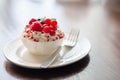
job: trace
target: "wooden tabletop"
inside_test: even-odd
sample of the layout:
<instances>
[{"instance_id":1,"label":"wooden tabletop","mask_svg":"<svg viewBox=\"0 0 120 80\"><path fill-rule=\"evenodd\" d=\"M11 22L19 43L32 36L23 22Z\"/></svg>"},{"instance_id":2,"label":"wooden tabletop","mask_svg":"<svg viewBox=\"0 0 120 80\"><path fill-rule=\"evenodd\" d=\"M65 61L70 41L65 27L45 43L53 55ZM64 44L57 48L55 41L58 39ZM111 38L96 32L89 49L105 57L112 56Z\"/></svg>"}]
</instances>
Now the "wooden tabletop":
<instances>
[{"instance_id":1,"label":"wooden tabletop","mask_svg":"<svg viewBox=\"0 0 120 80\"><path fill-rule=\"evenodd\" d=\"M120 80L120 15L119 6L112 5L109 1L101 0L82 0L79 2L62 2L59 0L1 0L0 3L0 52L0 80L42 80L47 79L47 80L51 79L58 80L58 79L63 80ZM81 30L80 34L85 37L88 38L91 43L92 47L92 48L88 55L81 60L78 61L72 64L62 67L50 69L29 69L17 66L8 61L4 56L3 49L8 42L20 36L25 26L28 22L31 17L39 17L43 16L54 17L58 19L60 25L65 32L71 28L73 27Z\"/></svg>"}]
</instances>

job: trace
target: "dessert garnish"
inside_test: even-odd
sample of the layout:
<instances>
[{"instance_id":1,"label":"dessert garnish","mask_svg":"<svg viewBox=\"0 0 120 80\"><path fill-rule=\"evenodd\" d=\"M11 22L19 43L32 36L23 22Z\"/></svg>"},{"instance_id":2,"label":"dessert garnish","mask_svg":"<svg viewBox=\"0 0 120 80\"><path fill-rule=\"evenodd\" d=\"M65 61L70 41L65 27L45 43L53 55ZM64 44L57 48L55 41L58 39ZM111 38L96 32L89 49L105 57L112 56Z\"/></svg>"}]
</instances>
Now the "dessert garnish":
<instances>
[{"instance_id":1,"label":"dessert garnish","mask_svg":"<svg viewBox=\"0 0 120 80\"><path fill-rule=\"evenodd\" d=\"M51 41L55 41L64 37L64 34L59 28L57 20L54 18L49 18L43 17L45 18L39 18L37 19L33 18L28 22L30 23L26 25L23 36L25 37L23 38L27 38L36 42L42 42L45 41L43 42L48 41L46 42Z\"/></svg>"}]
</instances>

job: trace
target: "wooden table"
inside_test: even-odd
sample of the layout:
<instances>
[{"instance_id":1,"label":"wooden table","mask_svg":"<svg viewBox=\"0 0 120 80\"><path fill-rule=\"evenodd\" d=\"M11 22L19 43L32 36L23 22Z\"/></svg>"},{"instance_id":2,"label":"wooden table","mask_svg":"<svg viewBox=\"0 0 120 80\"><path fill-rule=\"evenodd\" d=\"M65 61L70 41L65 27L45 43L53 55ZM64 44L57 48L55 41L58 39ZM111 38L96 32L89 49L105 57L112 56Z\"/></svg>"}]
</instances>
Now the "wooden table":
<instances>
[{"instance_id":1,"label":"wooden table","mask_svg":"<svg viewBox=\"0 0 120 80\"><path fill-rule=\"evenodd\" d=\"M111 3L104 1L106 0L95 0L97 1L84 0L80 2L74 3L63 2L52 0L1 0L0 4L0 58L0 80L18 80L16 79L25 80L36 80L53 79L58 80L56 79L73 80L120 80L120 14L117 8L112 8L115 7L109 4ZM6 60L3 53L3 49L7 43L11 40L15 39L16 37L20 36L26 24L31 17L39 17L40 16L56 17L58 20L60 25L65 32L70 28L74 27L75 28L80 29L81 33L81 35L87 37L90 41L92 45L92 48L90 52L86 57L79 61L70 65L58 68L50 69L36 69L38 70L24 68L17 66Z\"/></svg>"}]
</instances>

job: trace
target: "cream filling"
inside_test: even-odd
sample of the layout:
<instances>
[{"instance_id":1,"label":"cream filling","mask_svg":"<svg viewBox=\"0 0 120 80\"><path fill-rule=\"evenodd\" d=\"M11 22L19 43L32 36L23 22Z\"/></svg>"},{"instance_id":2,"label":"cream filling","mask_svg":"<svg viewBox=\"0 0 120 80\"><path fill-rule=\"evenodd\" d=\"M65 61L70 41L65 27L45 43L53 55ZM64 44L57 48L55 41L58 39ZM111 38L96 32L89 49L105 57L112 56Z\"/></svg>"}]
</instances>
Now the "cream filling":
<instances>
[{"instance_id":1,"label":"cream filling","mask_svg":"<svg viewBox=\"0 0 120 80\"><path fill-rule=\"evenodd\" d=\"M56 40L57 39L55 38L60 39L58 35L60 35L64 36L63 32L62 31L58 29L57 31L56 29L56 34L53 36L52 37L49 33L45 33L34 31L28 32L28 34L25 30L23 33L23 36L28 36L24 38L30 38L31 36L33 41L35 39L41 42L52 41ZM26 30L28 30L27 28Z\"/></svg>"}]
</instances>

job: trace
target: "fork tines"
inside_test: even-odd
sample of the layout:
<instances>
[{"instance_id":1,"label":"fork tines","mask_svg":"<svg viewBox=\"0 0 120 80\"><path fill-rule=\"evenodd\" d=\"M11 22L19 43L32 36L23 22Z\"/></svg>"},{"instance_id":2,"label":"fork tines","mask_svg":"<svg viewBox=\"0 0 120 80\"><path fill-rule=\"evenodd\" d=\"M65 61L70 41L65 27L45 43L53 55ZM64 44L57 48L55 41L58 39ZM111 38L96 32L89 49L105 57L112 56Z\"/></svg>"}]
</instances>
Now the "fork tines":
<instances>
[{"instance_id":1,"label":"fork tines","mask_svg":"<svg viewBox=\"0 0 120 80\"><path fill-rule=\"evenodd\" d=\"M71 46L71 47L75 46L75 45L77 42L79 35L79 33L80 31L76 29L71 29L71 30L65 42L66 47L67 46Z\"/></svg>"}]
</instances>

